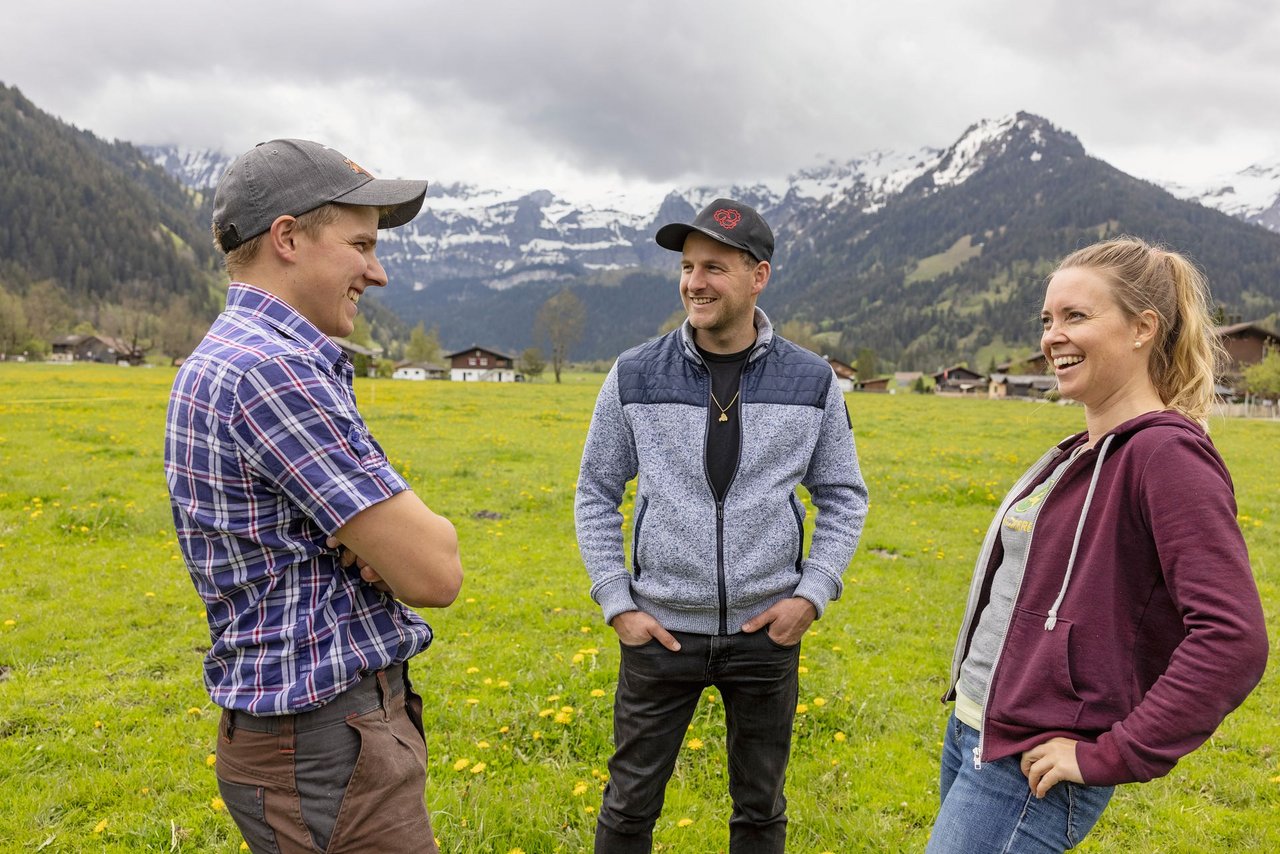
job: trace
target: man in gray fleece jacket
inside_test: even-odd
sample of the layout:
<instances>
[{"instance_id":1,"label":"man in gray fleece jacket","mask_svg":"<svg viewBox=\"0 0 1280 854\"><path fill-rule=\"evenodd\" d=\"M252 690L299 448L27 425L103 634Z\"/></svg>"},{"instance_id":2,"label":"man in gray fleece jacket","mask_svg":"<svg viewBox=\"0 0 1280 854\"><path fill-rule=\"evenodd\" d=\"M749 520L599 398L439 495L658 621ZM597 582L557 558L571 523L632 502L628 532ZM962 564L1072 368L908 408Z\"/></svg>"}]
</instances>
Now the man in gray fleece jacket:
<instances>
[{"instance_id":1,"label":"man in gray fleece jacket","mask_svg":"<svg viewBox=\"0 0 1280 854\"><path fill-rule=\"evenodd\" d=\"M823 359L776 335L756 300L769 280L774 241L770 228L752 207L718 198L687 224L667 224L655 235L659 246L682 253L680 295L688 317L680 329L621 354L600 391L582 458L575 507L578 543L592 583L591 594L620 638L621 662L614 711L615 751L597 825L595 851L616 854L651 851L652 833L681 744L704 687L716 686L725 706L729 758L730 852L783 852L787 822L783 789L798 691L799 646L806 629L842 591L841 576L854 554L867 509L867 491L860 474L847 408L833 372ZM621 509L626 484L638 477L629 572L625 563ZM803 483L819 511L807 559L804 555L804 506L794 489Z\"/></svg>"}]
</instances>

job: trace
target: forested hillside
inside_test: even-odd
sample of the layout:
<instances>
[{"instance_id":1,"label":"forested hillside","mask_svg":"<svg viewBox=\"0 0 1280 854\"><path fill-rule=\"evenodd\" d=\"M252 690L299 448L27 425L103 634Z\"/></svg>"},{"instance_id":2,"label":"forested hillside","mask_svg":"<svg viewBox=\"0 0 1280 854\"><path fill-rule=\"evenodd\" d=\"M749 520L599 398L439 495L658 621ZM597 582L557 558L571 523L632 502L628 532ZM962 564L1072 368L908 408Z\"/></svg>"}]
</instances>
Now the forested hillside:
<instances>
[{"instance_id":1,"label":"forested hillside","mask_svg":"<svg viewBox=\"0 0 1280 854\"><path fill-rule=\"evenodd\" d=\"M79 328L181 350L188 345L192 327L205 324L221 302L215 256L207 230L208 205L153 165L132 144L105 141L44 114L15 88L0 85L0 317L0 351L45 350L51 337Z\"/></svg>"}]
</instances>

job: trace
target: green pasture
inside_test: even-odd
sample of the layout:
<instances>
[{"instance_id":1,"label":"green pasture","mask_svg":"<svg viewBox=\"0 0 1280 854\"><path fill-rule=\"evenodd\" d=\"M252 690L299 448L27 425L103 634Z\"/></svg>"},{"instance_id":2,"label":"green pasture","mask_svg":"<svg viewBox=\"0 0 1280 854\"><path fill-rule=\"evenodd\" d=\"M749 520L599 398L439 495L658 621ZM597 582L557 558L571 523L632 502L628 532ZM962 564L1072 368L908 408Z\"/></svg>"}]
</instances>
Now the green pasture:
<instances>
[{"instance_id":1,"label":"green pasture","mask_svg":"<svg viewBox=\"0 0 1280 854\"><path fill-rule=\"evenodd\" d=\"M161 466L163 420L172 369L0 364L0 852L236 852L242 840L219 800L211 761L217 713L199 681L208 628L175 544ZM426 698L430 760L428 800L444 852L588 852L610 747L610 707L618 657L616 642L590 599L573 538L572 505L578 460L600 375L573 375L568 382L509 385L359 381L356 394L376 436L428 504L456 522L467 579L454 607L426 613L439 638L412 666L413 679ZM801 699L789 778L791 852L914 852L922 849L937 805L936 757L946 709L939 701L974 555L997 500L1029 460L1082 423L1082 410L1049 404L851 394L849 403L873 505L859 552L848 570L846 593L804 639ZM1213 434L1235 476L1241 515L1272 631L1272 662L1263 684L1206 745L1160 781L1122 788L1083 850L1101 852L1280 851L1280 649L1280 495L1275 488L1280 422L1226 421L1213 424ZM709 691L691 729L656 835L659 850L695 854L726 850L728 811L723 719L714 693Z\"/></svg>"}]
</instances>

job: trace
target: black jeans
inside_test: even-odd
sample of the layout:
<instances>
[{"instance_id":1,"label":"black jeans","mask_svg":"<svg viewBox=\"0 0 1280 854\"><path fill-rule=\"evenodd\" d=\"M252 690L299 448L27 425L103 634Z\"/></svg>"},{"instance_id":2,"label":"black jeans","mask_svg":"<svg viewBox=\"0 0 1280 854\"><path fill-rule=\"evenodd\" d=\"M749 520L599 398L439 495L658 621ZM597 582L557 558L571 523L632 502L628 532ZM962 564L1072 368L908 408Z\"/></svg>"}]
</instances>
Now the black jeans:
<instances>
[{"instance_id":1,"label":"black jeans","mask_svg":"<svg viewBox=\"0 0 1280 854\"><path fill-rule=\"evenodd\" d=\"M654 640L639 647L622 646L619 678L614 708L615 753L609 762L609 778L598 819L595 846L596 854L627 854L652 851L652 829L662 809L666 786L703 688L714 685L720 692L726 713L729 787L734 809L729 822L731 854L770 854L784 851L787 818L784 782L798 692L799 645L784 648L771 640L765 630L722 636L675 633L682 649L674 654Z\"/></svg>"}]
</instances>

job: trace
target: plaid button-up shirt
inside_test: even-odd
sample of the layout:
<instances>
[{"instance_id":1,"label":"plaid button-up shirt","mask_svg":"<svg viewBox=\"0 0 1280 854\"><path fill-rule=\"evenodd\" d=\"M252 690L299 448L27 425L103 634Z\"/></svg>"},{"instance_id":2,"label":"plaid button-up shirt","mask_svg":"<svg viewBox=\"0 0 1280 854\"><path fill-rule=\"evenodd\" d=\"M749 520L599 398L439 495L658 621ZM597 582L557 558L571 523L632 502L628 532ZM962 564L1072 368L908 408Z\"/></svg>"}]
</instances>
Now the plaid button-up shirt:
<instances>
[{"instance_id":1,"label":"plaid button-up shirt","mask_svg":"<svg viewBox=\"0 0 1280 854\"><path fill-rule=\"evenodd\" d=\"M232 283L224 311L176 376L166 417L165 470L178 539L195 587L206 606L212 644L203 664L206 687L217 705L258 715L297 713L321 706L366 674L404 661L429 646L432 630L415 612L361 580L355 568L342 568L336 551L325 547L325 538L367 508L410 487L389 463L358 413L352 387L353 367L341 349L286 303L251 285Z\"/></svg>"}]
</instances>

